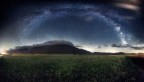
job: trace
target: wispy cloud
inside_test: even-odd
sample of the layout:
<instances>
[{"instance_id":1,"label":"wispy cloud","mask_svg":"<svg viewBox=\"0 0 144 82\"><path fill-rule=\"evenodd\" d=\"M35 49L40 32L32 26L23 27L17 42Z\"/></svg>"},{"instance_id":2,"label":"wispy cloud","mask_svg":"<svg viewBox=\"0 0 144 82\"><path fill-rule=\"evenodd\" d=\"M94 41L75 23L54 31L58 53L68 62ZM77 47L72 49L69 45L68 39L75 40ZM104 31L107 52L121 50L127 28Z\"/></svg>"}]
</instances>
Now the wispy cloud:
<instances>
[{"instance_id":1,"label":"wispy cloud","mask_svg":"<svg viewBox=\"0 0 144 82\"><path fill-rule=\"evenodd\" d=\"M130 44L126 45L114 44L110 45L113 47L122 48L129 48L137 50L140 50L144 49L144 46L142 45L137 46L139 45L128 45Z\"/></svg>"}]
</instances>

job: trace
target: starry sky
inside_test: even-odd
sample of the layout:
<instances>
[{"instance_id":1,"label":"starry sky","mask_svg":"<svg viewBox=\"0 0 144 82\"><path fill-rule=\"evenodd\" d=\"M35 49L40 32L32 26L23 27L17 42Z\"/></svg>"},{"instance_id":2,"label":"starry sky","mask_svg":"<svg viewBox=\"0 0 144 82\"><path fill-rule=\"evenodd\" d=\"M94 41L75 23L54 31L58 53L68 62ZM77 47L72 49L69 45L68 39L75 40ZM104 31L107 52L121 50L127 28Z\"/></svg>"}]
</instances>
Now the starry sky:
<instances>
[{"instance_id":1,"label":"starry sky","mask_svg":"<svg viewBox=\"0 0 144 82\"><path fill-rule=\"evenodd\" d=\"M125 4L115 3L110 3L105 0L99 1L101 0L91 1L89 3L85 0L83 1L79 0L76 2L64 2L66 1L61 2L61 3L55 0L53 1L55 2L49 1L41 1L34 2L33 0L20 2L16 1L8 2L3 2L3 5L0 6L0 9L2 13L0 13L0 51L6 50L17 46L30 45L37 44L52 40L64 40L72 42L74 44L80 48L85 49L92 52L130 52L135 53L144 52L144 30L143 25L144 27L143 20L144 22L143 11L143 5L141 6L142 2L133 6Z\"/></svg>"}]
</instances>

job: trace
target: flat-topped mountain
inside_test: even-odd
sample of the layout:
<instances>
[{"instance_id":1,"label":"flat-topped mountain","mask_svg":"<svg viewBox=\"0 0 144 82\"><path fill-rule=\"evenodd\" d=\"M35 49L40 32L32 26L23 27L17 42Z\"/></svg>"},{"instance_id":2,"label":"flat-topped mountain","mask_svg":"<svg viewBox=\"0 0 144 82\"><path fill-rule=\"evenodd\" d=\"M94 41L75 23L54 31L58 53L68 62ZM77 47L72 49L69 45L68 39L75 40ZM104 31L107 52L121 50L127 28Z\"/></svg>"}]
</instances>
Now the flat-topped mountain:
<instances>
[{"instance_id":1,"label":"flat-topped mountain","mask_svg":"<svg viewBox=\"0 0 144 82\"><path fill-rule=\"evenodd\" d=\"M19 46L14 49L9 50L8 53L11 54L89 54L90 52L83 49L80 49L74 46L72 42L61 40L54 40L52 41L48 41L40 44L36 44L31 46Z\"/></svg>"},{"instance_id":2,"label":"flat-topped mountain","mask_svg":"<svg viewBox=\"0 0 144 82\"><path fill-rule=\"evenodd\" d=\"M41 44L36 44L39 45L66 45L73 46L75 45L71 42L63 40L51 40L53 41L48 41Z\"/></svg>"}]
</instances>

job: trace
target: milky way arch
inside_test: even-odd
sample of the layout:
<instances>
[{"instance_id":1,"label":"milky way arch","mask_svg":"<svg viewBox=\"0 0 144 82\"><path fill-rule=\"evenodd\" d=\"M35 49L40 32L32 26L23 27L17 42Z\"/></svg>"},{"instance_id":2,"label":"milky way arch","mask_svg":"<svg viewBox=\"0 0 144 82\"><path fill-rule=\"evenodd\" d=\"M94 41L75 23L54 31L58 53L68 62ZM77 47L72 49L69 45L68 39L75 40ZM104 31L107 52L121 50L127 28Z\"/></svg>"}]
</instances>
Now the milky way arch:
<instances>
[{"instance_id":1,"label":"milky way arch","mask_svg":"<svg viewBox=\"0 0 144 82\"><path fill-rule=\"evenodd\" d=\"M31 33L37 29L40 28L41 25L44 21L49 20L50 20L64 16L74 14L72 15L80 16L88 14L92 16L92 18L98 18L102 20L102 22L104 22L113 27L114 29L117 33L119 38L122 45L126 45L129 44L128 38L126 34L123 29L125 28L125 26L121 24L121 20L123 22L127 22L123 16L119 15L119 12L114 9L110 8L105 8L105 6L100 5L96 6L84 5L77 5L70 4L66 5L61 5L49 6L37 9L36 8L37 13L35 15L29 16L25 18L24 17L23 24L20 28L21 32L21 34L19 35L21 42L26 40L28 36L30 36ZM90 18L89 19L90 21Z\"/></svg>"}]
</instances>

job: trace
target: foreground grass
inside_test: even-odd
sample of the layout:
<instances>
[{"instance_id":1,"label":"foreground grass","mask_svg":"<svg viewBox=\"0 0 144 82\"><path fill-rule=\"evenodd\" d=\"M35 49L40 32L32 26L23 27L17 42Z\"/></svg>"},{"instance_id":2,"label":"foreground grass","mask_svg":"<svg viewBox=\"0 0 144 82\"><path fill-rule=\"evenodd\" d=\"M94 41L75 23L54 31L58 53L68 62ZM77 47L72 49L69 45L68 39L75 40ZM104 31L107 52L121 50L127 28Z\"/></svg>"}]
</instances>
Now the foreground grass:
<instances>
[{"instance_id":1,"label":"foreground grass","mask_svg":"<svg viewBox=\"0 0 144 82\"><path fill-rule=\"evenodd\" d=\"M89 82L87 81L94 82L137 82L140 76L140 74L139 70L127 57L123 56L105 56L85 55L81 56L79 55L51 55L47 56L14 56L4 57L0 58L0 82Z\"/></svg>"}]
</instances>

